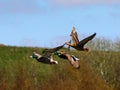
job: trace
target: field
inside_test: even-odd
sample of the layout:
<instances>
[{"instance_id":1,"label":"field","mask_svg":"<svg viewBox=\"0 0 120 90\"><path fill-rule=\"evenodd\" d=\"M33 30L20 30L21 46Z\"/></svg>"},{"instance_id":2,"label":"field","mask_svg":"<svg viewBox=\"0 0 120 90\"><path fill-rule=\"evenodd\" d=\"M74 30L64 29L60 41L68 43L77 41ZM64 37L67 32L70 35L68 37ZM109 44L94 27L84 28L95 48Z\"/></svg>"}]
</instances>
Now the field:
<instances>
[{"instance_id":1,"label":"field","mask_svg":"<svg viewBox=\"0 0 120 90\"><path fill-rule=\"evenodd\" d=\"M82 52L74 50L68 52L68 50L66 49L62 49L67 52L75 55L80 58L80 69L76 69L72 67L68 61L66 60L61 59L54 55L54 59L58 61L60 63L57 65L50 65L41 63L29 57L32 53L34 51L41 53L43 48L33 47L25 47L7 46L1 45L0 48L0 90L120 90L120 62L119 57L120 59L120 54L119 52L111 51L99 51L95 50L90 52Z\"/></svg>"}]
</instances>

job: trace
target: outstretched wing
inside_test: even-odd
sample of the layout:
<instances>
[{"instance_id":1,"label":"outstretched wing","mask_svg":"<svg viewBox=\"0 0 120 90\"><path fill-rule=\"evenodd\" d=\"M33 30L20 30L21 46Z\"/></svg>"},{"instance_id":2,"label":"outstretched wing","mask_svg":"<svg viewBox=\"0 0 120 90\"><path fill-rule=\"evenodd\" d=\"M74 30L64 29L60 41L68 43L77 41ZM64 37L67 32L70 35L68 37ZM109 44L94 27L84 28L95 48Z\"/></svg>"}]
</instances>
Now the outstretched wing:
<instances>
[{"instance_id":1,"label":"outstretched wing","mask_svg":"<svg viewBox=\"0 0 120 90\"><path fill-rule=\"evenodd\" d=\"M74 26L70 35L72 38L72 40L75 45L79 43L78 35L75 29L75 28Z\"/></svg>"},{"instance_id":2,"label":"outstretched wing","mask_svg":"<svg viewBox=\"0 0 120 90\"><path fill-rule=\"evenodd\" d=\"M61 45L57 47L49 49L45 49L43 52L43 56L48 57L50 57L52 54L53 53L57 51L62 48L64 48L62 47L66 44L62 44L64 45Z\"/></svg>"},{"instance_id":3,"label":"outstretched wing","mask_svg":"<svg viewBox=\"0 0 120 90\"><path fill-rule=\"evenodd\" d=\"M95 33L91 35L81 41L77 44L78 47L82 47L89 41L93 39L96 35L96 33Z\"/></svg>"}]
</instances>

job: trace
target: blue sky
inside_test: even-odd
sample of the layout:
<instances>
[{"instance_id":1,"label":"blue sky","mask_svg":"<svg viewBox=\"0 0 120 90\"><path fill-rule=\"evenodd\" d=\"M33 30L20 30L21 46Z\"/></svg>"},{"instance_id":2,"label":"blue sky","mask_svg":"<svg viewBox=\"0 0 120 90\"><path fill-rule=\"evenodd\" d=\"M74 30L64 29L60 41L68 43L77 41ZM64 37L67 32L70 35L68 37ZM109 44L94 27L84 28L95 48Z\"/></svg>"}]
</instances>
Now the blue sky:
<instances>
[{"instance_id":1,"label":"blue sky","mask_svg":"<svg viewBox=\"0 0 120 90\"><path fill-rule=\"evenodd\" d=\"M50 47L62 44L65 42L70 40L70 36L69 35L73 26L75 27L79 35L80 40L81 39L96 32L98 38L100 37L104 37L110 39L116 39L120 34L120 0L0 0L0 43L8 45L23 46L33 46L46 47Z\"/></svg>"}]
</instances>

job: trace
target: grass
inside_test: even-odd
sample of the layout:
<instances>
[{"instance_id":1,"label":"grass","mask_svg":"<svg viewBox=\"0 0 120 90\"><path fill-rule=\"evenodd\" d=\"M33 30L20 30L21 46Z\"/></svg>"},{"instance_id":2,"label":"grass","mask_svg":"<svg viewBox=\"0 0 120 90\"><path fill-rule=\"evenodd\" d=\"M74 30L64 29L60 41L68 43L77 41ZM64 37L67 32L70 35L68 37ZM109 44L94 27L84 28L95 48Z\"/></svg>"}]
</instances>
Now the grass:
<instances>
[{"instance_id":1,"label":"grass","mask_svg":"<svg viewBox=\"0 0 120 90\"><path fill-rule=\"evenodd\" d=\"M32 53L34 51L41 53L43 49L44 48L30 47L26 47L6 46L0 46L0 72L0 89L3 90L120 90L120 68L119 63L120 65L119 57L120 59L120 53L118 52L108 52L96 51L86 52L82 52L74 51L76 50L70 51L69 53L73 54L80 58L80 69L76 69L72 67L68 61L66 60L61 59L54 55L54 59L58 61L60 63L57 65L50 65L41 63L29 57ZM65 48L63 51L69 52Z\"/></svg>"}]
</instances>

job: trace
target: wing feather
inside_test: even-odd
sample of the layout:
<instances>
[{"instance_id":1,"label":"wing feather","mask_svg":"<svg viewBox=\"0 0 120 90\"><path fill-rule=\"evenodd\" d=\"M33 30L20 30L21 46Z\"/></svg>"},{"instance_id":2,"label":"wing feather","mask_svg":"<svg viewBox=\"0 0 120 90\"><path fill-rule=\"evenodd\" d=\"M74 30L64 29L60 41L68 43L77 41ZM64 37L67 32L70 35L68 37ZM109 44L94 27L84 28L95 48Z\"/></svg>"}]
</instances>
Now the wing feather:
<instances>
[{"instance_id":1,"label":"wing feather","mask_svg":"<svg viewBox=\"0 0 120 90\"><path fill-rule=\"evenodd\" d=\"M62 49L65 44L58 46L54 48L49 49L45 49L43 53L43 56L47 57L51 57L52 53L57 51L61 49L61 47Z\"/></svg>"},{"instance_id":2,"label":"wing feather","mask_svg":"<svg viewBox=\"0 0 120 90\"><path fill-rule=\"evenodd\" d=\"M76 45L82 47L89 41L93 39L96 35L96 33L93 34L80 41L80 42Z\"/></svg>"}]
</instances>

